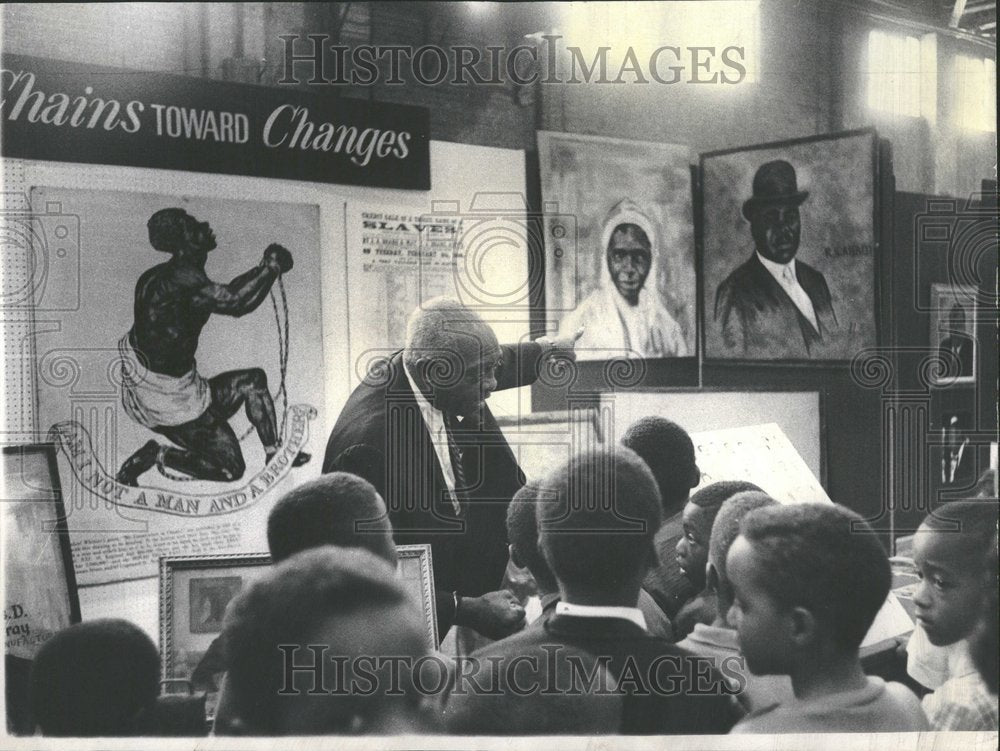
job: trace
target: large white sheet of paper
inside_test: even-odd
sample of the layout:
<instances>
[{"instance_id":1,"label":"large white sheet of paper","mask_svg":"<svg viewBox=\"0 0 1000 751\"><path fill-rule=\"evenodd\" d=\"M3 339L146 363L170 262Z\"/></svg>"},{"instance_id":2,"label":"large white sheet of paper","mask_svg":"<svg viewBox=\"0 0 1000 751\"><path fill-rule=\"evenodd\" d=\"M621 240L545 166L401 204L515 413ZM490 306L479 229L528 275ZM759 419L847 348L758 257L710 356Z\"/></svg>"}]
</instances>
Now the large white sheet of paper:
<instances>
[{"instance_id":1,"label":"large white sheet of paper","mask_svg":"<svg viewBox=\"0 0 1000 751\"><path fill-rule=\"evenodd\" d=\"M861 648L867 647L892 638L906 634L913 630L914 624L894 593L890 591L886 600L861 644Z\"/></svg>"},{"instance_id":2,"label":"large white sheet of paper","mask_svg":"<svg viewBox=\"0 0 1000 751\"><path fill-rule=\"evenodd\" d=\"M691 433L695 447L697 464L701 472L701 482L697 489L721 480L745 480L756 484L781 503L832 502L823 487L779 426L773 423L759 425Z\"/></svg>"}]
</instances>

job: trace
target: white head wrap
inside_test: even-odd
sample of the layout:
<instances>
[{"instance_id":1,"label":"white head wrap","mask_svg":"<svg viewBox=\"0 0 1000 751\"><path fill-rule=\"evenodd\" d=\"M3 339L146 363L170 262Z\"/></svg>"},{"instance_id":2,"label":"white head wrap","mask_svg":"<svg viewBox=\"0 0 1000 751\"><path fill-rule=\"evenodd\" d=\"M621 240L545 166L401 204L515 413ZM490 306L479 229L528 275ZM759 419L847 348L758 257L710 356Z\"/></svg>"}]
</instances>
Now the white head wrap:
<instances>
[{"instance_id":1,"label":"white head wrap","mask_svg":"<svg viewBox=\"0 0 1000 751\"><path fill-rule=\"evenodd\" d=\"M601 245L602 254L606 254L612 236L616 228L623 224L633 224L641 228L646 235L650 243L651 251L656 248L657 241L653 223L645 213L631 200L626 198L622 200L611 209L602 226Z\"/></svg>"}]
</instances>

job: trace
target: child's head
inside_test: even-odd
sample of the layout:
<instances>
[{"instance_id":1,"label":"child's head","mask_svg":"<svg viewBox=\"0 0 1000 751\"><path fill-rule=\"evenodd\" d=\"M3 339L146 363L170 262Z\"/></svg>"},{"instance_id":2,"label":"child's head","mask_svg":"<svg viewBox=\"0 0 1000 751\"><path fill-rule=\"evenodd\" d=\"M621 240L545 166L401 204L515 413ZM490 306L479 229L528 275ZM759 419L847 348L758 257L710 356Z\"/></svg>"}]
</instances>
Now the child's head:
<instances>
[{"instance_id":1,"label":"child's head","mask_svg":"<svg viewBox=\"0 0 1000 751\"><path fill-rule=\"evenodd\" d=\"M970 652L977 670L991 693L997 694L1000 683L1000 642L997 637L998 631L998 600L1000 596L998 589L998 541L995 534L987 564L992 572L990 590L983 613L970 639Z\"/></svg>"},{"instance_id":2,"label":"child's head","mask_svg":"<svg viewBox=\"0 0 1000 751\"><path fill-rule=\"evenodd\" d=\"M433 721L412 681L411 667L428 654L424 623L414 602L387 561L359 547L319 546L300 552L276 564L238 594L226 614L223 631L228 670L226 688L232 716L227 720L227 733L263 735L310 735L356 733L393 734L401 732L423 732L425 722ZM316 647L322 648L325 665L338 664L337 670L288 673L286 660L298 661ZM370 671L360 672L365 661L397 655L408 660L391 678L380 661L367 663Z\"/></svg>"},{"instance_id":3,"label":"child's head","mask_svg":"<svg viewBox=\"0 0 1000 751\"><path fill-rule=\"evenodd\" d=\"M715 518L724 502L735 494L746 491L760 491L759 487L751 483L743 481L720 481L706 486L692 495L684 508L682 518L683 534L676 546L676 559L682 574L699 590L705 588L709 543Z\"/></svg>"},{"instance_id":4,"label":"child's head","mask_svg":"<svg viewBox=\"0 0 1000 751\"><path fill-rule=\"evenodd\" d=\"M806 654L853 657L892 586L888 557L869 526L857 514L837 505L821 503L804 504L771 506L753 511L744 518L738 536L728 552L726 570L734 591L734 602L728 618L738 631L741 649L751 671L761 674L789 674Z\"/></svg>"},{"instance_id":5,"label":"child's head","mask_svg":"<svg viewBox=\"0 0 1000 751\"><path fill-rule=\"evenodd\" d=\"M639 420L630 426L621 440L622 445L638 454L651 470L658 486L664 519L670 517L682 509L692 490L700 481L700 472L697 467L693 442L684 428L669 420L656 416L649 416Z\"/></svg>"},{"instance_id":6,"label":"child's head","mask_svg":"<svg viewBox=\"0 0 1000 751\"><path fill-rule=\"evenodd\" d=\"M132 623L119 619L98 619L77 624L61 630L44 643L36 655L31 674L30 699L33 713L43 736L135 736L143 732L159 691L159 658L156 646L147 634Z\"/></svg>"},{"instance_id":7,"label":"child's head","mask_svg":"<svg viewBox=\"0 0 1000 751\"><path fill-rule=\"evenodd\" d=\"M715 591L717 598L718 615L724 620L733 603L733 589L727 574L726 561L730 547L738 536L742 519L756 509L778 504L776 500L762 491L746 491L737 493L723 503L715 518L708 547L707 584Z\"/></svg>"},{"instance_id":8,"label":"child's head","mask_svg":"<svg viewBox=\"0 0 1000 751\"><path fill-rule=\"evenodd\" d=\"M661 524L659 495L655 479L647 466L637 454L625 447L606 447L579 453L549 473L543 481L540 492L545 494L545 502L536 505L540 549L564 596L585 597L591 604L614 604L625 593L638 595L639 586L655 556L654 537Z\"/></svg>"},{"instance_id":9,"label":"child's head","mask_svg":"<svg viewBox=\"0 0 1000 751\"><path fill-rule=\"evenodd\" d=\"M552 573L541 554L538 544L538 525L536 515L536 507L539 502L541 491L541 481L530 481L513 496L507 512L507 529L511 559L515 565L529 570L534 578L542 594L558 592L558 585Z\"/></svg>"},{"instance_id":10,"label":"child's head","mask_svg":"<svg viewBox=\"0 0 1000 751\"><path fill-rule=\"evenodd\" d=\"M916 611L916 619L932 644L939 646L952 644L970 636L989 598L995 575L989 564L990 554L996 538L998 513L995 500L953 502L941 507L925 518L914 538L913 558L922 581L913 598Z\"/></svg>"},{"instance_id":11,"label":"child's head","mask_svg":"<svg viewBox=\"0 0 1000 751\"><path fill-rule=\"evenodd\" d=\"M374 487L362 478L348 472L332 472L298 486L281 497L270 511L267 523L267 538L272 560L279 563L299 552L316 547L328 545L366 549L395 566L397 555L385 503Z\"/></svg>"}]
</instances>

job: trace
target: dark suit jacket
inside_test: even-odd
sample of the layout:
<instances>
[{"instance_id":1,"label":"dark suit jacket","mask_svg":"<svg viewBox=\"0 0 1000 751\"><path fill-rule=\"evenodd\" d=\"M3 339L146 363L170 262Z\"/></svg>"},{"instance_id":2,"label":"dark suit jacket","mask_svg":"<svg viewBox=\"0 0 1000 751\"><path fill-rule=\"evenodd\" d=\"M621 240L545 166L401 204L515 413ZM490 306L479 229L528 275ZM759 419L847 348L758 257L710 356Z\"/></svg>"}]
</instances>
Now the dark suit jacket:
<instances>
[{"instance_id":1,"label":"dark suit jacket","mask_svg":"<svg viewBox=\"0 0 1000 751\"><path fill-rule=\"evenodd\" d=\"M773 359L801 359L820 356L823 346L838 327L827 283L821 273L798 259L795 264L796 274L799 283L812 301L819 328L814 328L777 281L760 261L755 253L733 272L718 286L715 304L715 320L721 325L723 340L727 347L745 356Z\"/></svg>"},{"instance_id":2,"label":"dark suit jacket","mask_svg":"<svg viewBox=\"0 0 1000 751\"><path fill-rule=\"evenodd\" d=\"M975 375L973 368L973 355L975 344L974 339L964 332L952 332L940 342L939 357L950 365L949 353L958 359L959 370L955 377L969 377Z\"/></svg>"},{"instance_id":3,"label":"dark suit jacket","mask_svg":"<svg viewBox=\"0 0 1000 751\"><path fill-rule=\"evenodd\" d=\"M569 671L568 664L553 661L551 655L585 655L584 669L587 673L604 665L617 683L620 713L601 729L591 725L579 732L598 732L630 734L726 734L743 713L730 694L724 693L722 676L704 659L698 658L666 641L649 635L629 620L614 618L583 618L565 615L550 615L540 629L534 626L479 650L470 656L480 662L471 678L484 687L499 686L491 693L469 690L458 680L445 706L445 721L450 732L473 734L537 732L537 708L531 699L542 701L543 690L525 698L510 686L510 672L527 666L513 675L517 690L528 689L532 679L539 678L543 688L550 681L563 690L569 681L566 674L551 675L553 671ZM605 713L593 691L576 697L603 719ZM565 708L568 716L581 714L571 704ZM571 727L547 732L573 732ZM549 727L559 719L546 718Z\"/></svg>"},{"instance_id":4,"label":"dark suit jacket","mask_svg":"<svg viewBox=\"0 0 1000 751\"><path fill-rule=\"evenodd\" d=\"M471 598L499 588L507 562L506 511L511 498L526 482L514 456L488 407L480 415L466 417L455 438L463 447L465 480L470 489L463 501L461 515L457 516L430 436L403 367L401 351L391 357L384 372L369 377L351 394L329 437L322 472L345 471L359 475L372 483L386 502L396 545L430 543L436 591L439 634L443 637L454 619L453 591ZM515 346L503 346L503 366L498 374L498 390L530 384L536 378L541 346L531 342Z\"/></svg>"}]
</instances>

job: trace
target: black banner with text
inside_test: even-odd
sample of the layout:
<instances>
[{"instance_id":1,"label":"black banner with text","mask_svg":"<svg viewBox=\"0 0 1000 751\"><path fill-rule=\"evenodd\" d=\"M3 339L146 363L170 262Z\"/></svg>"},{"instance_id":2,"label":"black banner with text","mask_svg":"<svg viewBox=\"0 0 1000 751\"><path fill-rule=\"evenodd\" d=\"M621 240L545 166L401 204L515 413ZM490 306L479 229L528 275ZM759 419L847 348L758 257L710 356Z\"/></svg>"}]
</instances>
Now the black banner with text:
<instances>
[{"instance_id":1,"label":"black banner with text","mask_svg":"<svg viewBox=\"0 0 1000 751\"><path fill-rule=\"evenodd\" d=\"M426 108L320 95L296 89L257 86L160 73L127 70L4 54L0 76L0 116L2 120L2 152L4 157L195 171L403 189L430 189L429 140L429 112Z\"/></svg>"}]
</instances>

